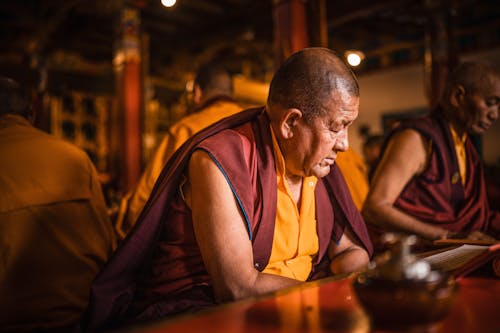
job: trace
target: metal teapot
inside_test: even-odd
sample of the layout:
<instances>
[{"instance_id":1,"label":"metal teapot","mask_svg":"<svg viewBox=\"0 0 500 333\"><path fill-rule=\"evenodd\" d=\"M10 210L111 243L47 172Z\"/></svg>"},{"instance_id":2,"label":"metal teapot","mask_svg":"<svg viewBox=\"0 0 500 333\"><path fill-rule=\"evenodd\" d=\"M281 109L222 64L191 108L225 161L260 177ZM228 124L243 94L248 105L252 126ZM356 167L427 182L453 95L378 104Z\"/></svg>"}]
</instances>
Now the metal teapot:
<instances>
[{"instance_id":1,"label":"metal teapot","mask_svg":"<svg viewBox=\"0 0 500 333\"><path fill-rule=\"evenodd\" d=\"M371 319L373 325L380 328L407 328L415 326L427 325L438 321L445 317L450 308L457 290L457 286L454 279L444 272L432 270L428 262L418 259L411 251L411 247L417 242L417 237L413 235L406 235L389 233L383 236L383 241L389 245L389 250L383 253L374 259L367 270L358 276L353 285L358 300Z\"/></svg>"}]
</instances>

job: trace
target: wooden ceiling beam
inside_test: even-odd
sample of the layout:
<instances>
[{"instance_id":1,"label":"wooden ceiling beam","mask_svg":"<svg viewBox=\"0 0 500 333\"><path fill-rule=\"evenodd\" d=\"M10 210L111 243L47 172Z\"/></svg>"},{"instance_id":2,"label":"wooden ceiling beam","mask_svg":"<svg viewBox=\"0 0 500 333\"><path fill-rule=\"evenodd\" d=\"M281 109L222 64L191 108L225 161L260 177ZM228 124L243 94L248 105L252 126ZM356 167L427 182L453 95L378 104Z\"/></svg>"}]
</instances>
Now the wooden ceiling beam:
<instances>
[{"instance_id":1,"label":"wooden ceiling beam","mask_svg":"<svg viewBox=\"0 0 500 333\"><path fill-rule=\"evenodd\" d=\"M333 29L359 19L366 18L374 15L382 10L389 8L399 7L403 7L409 3L413 3L413 0L393 0L384 2L378 1L370 5L365 6L359 9L338 15L333 15L329 18L328 23L328 28Z\"/></svg>"}]
</instances>

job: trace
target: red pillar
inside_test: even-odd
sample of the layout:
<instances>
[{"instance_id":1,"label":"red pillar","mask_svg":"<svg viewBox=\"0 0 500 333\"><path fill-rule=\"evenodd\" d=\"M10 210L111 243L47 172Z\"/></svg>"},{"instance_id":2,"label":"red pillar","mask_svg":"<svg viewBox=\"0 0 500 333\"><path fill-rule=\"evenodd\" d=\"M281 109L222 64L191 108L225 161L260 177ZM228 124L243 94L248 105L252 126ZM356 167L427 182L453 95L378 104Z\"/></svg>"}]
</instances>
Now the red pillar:
<instances>
[{"instance_id":1,"label":"red pillar","mask_svg":"<svg viewBox=\"0 0 500 333\"><path fill-rule=\"evenodd\" d=\"M301 49L309 46L307 19L307 0L273 0L274 8L274 42L276 59L275 60L277 67L287 58L293 53Z\"/></svg>"},{"instance_id":2,"label":"red pillar","mask_svg":"<svg viewBox=\"0 0 500 333\"><path fill-rule=\"evenodd\" d=\"M126 192L135 186L140 176L141 156L141 119L142 97L142 87L140 33L140 15L139 10L131 8L123 8L121 15L119 38L119 45L115 54L114 64L116 71L119 120L120 141L119 148L119 186L122 193Z\"/></svg>"}]
</instances>

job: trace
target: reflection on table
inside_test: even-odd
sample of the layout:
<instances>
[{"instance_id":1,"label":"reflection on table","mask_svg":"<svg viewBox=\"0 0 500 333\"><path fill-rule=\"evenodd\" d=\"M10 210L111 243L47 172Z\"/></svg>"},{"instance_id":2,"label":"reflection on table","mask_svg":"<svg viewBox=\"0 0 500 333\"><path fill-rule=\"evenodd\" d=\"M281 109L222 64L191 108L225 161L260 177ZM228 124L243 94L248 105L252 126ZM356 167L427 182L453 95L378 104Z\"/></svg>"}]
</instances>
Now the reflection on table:
<instances>
[{"instance_id":1,"label":"reflection on table","mask_svg":"<svg viewBox=\"0 0 500 333\"><path fill-rule=\"evenodd\" d=\"M369 317L360 306L353 291L351 277L341 280L327 279L306 284L261 297L222 305L208 311L167 320L147 327L138 328L131 331L147 333L167 332L171 333L222 332L236 333L241 332L343 332L347 333L378 332L386 332L371 326ZM449 314L441 321L429 326L410 327L398 330L396 332L425 332L440 333L449 332L500 333L500 279L487 277L470 277L458 279L459 290Z\"/></svg>"}]
</instances>

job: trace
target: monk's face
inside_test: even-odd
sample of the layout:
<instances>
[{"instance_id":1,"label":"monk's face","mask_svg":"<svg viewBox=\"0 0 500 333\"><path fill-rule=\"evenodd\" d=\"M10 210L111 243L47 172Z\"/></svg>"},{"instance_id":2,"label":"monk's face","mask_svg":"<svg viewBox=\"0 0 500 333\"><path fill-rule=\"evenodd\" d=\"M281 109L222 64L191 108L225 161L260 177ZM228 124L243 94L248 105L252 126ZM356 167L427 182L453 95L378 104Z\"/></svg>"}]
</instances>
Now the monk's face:
<instances>
[{"instance_id":1,"label":"monk's face","mask_svg":"<svg viewBox=\"0 0 500 333\"><path fill-rule=\"evenodd\" d=\"M466 132L473 134L482 134L498 119L500 104L500 78L491 79L491 84L487 85L483 89L473 93L465 94L463 106L465 116Z\"/></svg>"},{"instance_id":2,"label":"monk's face","mask_svg":"<svg viewBox=\"0 0 500 333\"><path fill-rule=\"evenodd\" d=\"M288 155L286 159L287 171L293 175L302 177L314 175L319 178L326 176L330 171L339 151L346 151L348 147L348 128L358 116L359 102L359 97L353 96L346 92L337 92L329 102L324 105L327 111L324 116L318 117L308 121L303 118L298 120L291 143L291 149L288 149Z\"/></svg>"}]
</instances>

